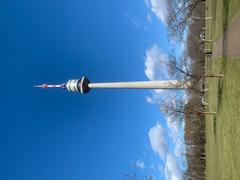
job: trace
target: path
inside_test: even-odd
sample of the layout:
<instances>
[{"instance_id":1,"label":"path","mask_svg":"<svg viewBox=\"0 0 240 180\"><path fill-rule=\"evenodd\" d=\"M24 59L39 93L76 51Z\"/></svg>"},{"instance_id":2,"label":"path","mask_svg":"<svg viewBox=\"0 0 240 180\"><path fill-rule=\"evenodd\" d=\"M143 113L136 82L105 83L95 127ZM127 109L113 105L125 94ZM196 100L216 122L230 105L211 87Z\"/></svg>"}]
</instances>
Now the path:
<instances>
[{"instance_id":1,"label":"path","mask_svg":"<svg viewBox=\"0 0 240 180\"><path fill-rule=\"evenodd\" d=\"M240 57L240 14L239 12L236 18L232 24L228 27L228 29L222 36L214 45L213 50L213 55L214 57L223 56L229 56Z\"/></svg>"}]
</instances>

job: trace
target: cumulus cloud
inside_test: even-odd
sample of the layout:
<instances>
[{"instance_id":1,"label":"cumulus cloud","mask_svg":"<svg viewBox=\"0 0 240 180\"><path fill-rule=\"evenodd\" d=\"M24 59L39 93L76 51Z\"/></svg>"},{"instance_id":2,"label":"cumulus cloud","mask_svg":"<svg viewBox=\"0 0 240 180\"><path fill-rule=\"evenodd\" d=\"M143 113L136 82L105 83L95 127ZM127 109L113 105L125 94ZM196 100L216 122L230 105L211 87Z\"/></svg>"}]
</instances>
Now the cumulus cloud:
<instances>
[{"instance_id":1,"label":"cumulus cloud","mask_svg":"<svg viewBox=\"0 0 240 180\"><path fill-rule=\"evenodd\" d=\"M149 80L158 80L165 79L163 80L169 79L169 74L168 74L166 62L168 62L168 55L161 51L161 50L157 44L153 44L153 45L149 47L146 51L145 60L145 67L144 71ZM147 102L151 103L152 104L160 104L162 100L163 95L166 96L167 96L168 92L160 89L157 89L152 91L152 95L147 97Z\"/></svg>"},{"instance_id":2,"label":"cumulus cloud","mask_svg":"<svg viewBox=\"0 0 240 180\"><path fill-rule=\"evenodd\" d=\"M183 172L179 165L179 163L176 158L168 147L168 145L166 141L166 136L165 131L159 122L156 125L149 130L149 137L151 146L153 151L158 154L160 158L164 163L164 168L161 167L163 166L159 166L159 171L164 174L165 179L170 180L182 180L183 178Z\"/></svg>"},{"instance_id":3,"label":"cumulus cloud","mask_svg":"<svg viewBox=\"0 0 240 180\"><path fill-rule=\"evenodd\" d=\"M181 157L183 155L184 151L184 146L183 139L181 138L177 138L177 140L175 144L175 151L174 151L176 156L179 157Z\"/></svg>"},{"instance_id":4,"label":"cumulus cloud","mask_svg":"<svg viewBox=\"0 0 240 180\"><path fill-rule=\"evenodd\" d=\"M149 104L160 104L162 101L162 95L165 94L164 91L160 90L159 91L155 90L153 90L151 96L147 96L146 99Z\"/></svg>"},{"instance_id":5,"label":"cumulus cloud","mask_svg":"<svg viewBox=\"0 0 240 180\"><path fill-rule=\"evenodd\" d=\"M147 7L151 9L151 10L158 18L159 19L165 24L166 23L167 15L168 14L167 9L166 0L145 0L145 3Z\"/></svg>"},{"instance_id":6,"label":"cumulus cloud","mask_svg":"<svg viewBox=\"0 0 240 180\"><path fill-rule=\"evenodd\" d=\"M167 158L164 171L166 180L182 180L183 178L183 173L176 160L170 153L169 155L168 153Z\"/></svg>"},{"instance_id":7,"label":"cumulus cloud","mask_svg":"<svg viewBox=\"0 0 240 180\"><path fill-rule=\"evenodd\" d=\"M152 148L154 152L158 154L163 161L165 157L168 152L167 144L165 140L165 137L164 130L160 124L158 122L155 126L150 129L149 133L149 137L151 145Z\"/></svg>"},{"instance_id":8,"label":"cumulus cloud","mask_svg":"<svg viewBox=\"0 0 240 180\"><path fill-rule=\"evenodd\" d=\"M176 141L176 139L178 135L179 129L177 125L174 121L173 117L168 116L166 117L165 117L167 124L168 127L170 131L170 135L173 140Z\"/></svg>"},{"instance_id":9,"label":"cumulus cloud","mask_svg":"<svg viewBox=\"0 0 240 180\"><path fill-rule=\"evenodd\" d=\"M149 130L149 134L148 132L151 147L154 152L157 153L164 164L162 168L160 168L163 174L167 180L183 180L183 171L180 166L180 163L182 166L183 160L181 157L184 152L184 147L183 136L182 132L174 121L171 117L165 116L167 127L165 131L159 122ZM164 53L160 49L157 44L153 44L151 47L146 50L145 63L145 68L144 70L145 74L149 80L153 80L170 79L168 74L166 64L164 63L168 61L168 56ZM156 104L160 105L163 100L167 100L174 101L173 95L174 92L167 91L161 90L152 90L150 95L146 97L146 101L151 104ZM150 6L153 0L149 0ZM169 142L166 141L166 138L169 138Z\"/></svg>"},{"instance_id":10,"label":"cumulus cloud","mask_svg":"<svg viewBox=\"0 0 240 180\"><path fill-rule=\"evenodd\" d=\"M145 75L149 78L147 79L152 80L169 79L169 74L168 76L167 68L165 62L169 61L168 60L168 56L164 53L161 50L157 44L153 44L150 48L146 50L145 63ZM175 153L178 157L183 151L183 142L182 137L179 136L179 128L172 118L173 117L165 117L169 131L169 134L173 141L176 146ZM152 92L151 90L151 95L146 97L146 101L151 104L156 104L160 105L163 100L166 101L167 100L173 101L174 104L175 99L171 97L173 97L173 92L161 90L153 90Z\"/></svg>"},{"instance_id":11,"label":"cumulus cloud","mask_svg":"<svg viewBox=\"0 0 240 180\"><path fill-rule=\"evenodd\" d=\"M166 62L168 57L166 54L161 51L157 44L153 44L148 50L147 48L145 59L145 75L151 80L155 80L164 79L168 78L168 76L164 62Z\"/></svg>"},{"instance_id":12,"label":"cumulus cloud","mask_svg":"<svg viewBox=\"0 0 240 180\"><path fill-rule=\"evenodd\" d=\"M137 160L136 163L136 167L140 169L144 169L145 168L145 164L144 161L140 160Z\"/></svg>"},{"instance_id":13,"label":"cumulus cloud","mask_svg":"<svg viewBox=\"0 0 240 180\"><path fill-rule=\"evenodd\" d=\"M174 152L177 157L181 157L184 152L185 148L184 150L184 144L182 135L181 135L179 127L177 125L172 118L173 117L166 116L168 117L165 117L169 131L169 135L173 141L174 145L175 145L175 149Z\"/></svg>"}]
</instances>

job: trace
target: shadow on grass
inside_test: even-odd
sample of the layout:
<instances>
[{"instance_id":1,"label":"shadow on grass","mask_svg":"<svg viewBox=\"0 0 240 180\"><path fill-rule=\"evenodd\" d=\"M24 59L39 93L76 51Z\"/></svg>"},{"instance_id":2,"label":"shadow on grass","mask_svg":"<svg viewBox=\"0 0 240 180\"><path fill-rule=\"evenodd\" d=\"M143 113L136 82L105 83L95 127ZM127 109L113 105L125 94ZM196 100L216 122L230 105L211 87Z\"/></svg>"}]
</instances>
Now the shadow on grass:
<instances>
[{"instance_id":1,"label":"shadow on grass","mask_svg":"<svg viewBox=\"0 0 240 180\"><path fill-rule=\"evenodd\" d=\"M221 77L221 79L219 79L218 84L218 112L220 109L222 104L223 96L223 87L224 81Z\"/></svg>"},{"instance_id":2,"label":"shadow on grass","mask_svg":"<svg viewBox=\"0 0 240 180\"><path fill-rule=\"evenodd\" d=\"M214 134L214 138L216 138L216 121L217 119L215 115L214 117L214 121L213 124L214 122L213 126Z\"/></svg>"},{"instance_id":3,"label":"shadow on grass","mask_svg":"<svg viewBox=\"0 0 240 180\"><path fill-rule=\"evenodd\" d=\"M224 74L224 71L226 67L227 57L228 51L227 53L228 41L228 34L229 18L229 0L223 0L223 27L222 25L223 30L223 34L222 45L223 43L222 50L222 58L223 56L222 64L221 68L220 73ZM223 81L225 80L221 79L218 83L218 112L221 107L222 103L222 101Z\"/></svg>"},{"instance_id":4,"label":"shadow on grass","mask_svg":"<svg viewBox=\"0 0 240 180\"><path fill-rule=\"evenodd\" d=\"M211 3L211 9L212 7L211 12L213 17L215 17L215 18L213 18L214 23L213 21L212 26L212 32L211 30L212 33L215 32L216 20L216 9L217 4L216 0L211 1L212 5ZM210 35L213 37L213 34Z\"/></svg>"},{"instance_id":5,"label":"shadow on grass","mask_svg":"<svg viewBox=\"0 0 240 180\"><path fill-rule=\"evenodd\" d=\"M228 34L229 18L229 1L231 0L223 0L223 20L222 24L223 32L222 45L223 43L222 50L222 56L223 58L220 73L223 74L226 67L227 58L228 52L227 53L228 45ZM224 80L222 79L221 78L218 82L218 112L220 109L222 104L222 100L223 84Z\"/></svg>"},{"instance_id":6,"label":"shadow on grass","mask_svg":"<svg viewBox=\"0 0 240 180\"><path fill-rule=\"evenodd\" d=\"M227 41L228 37L227 36L228 27L229 21L228 23L229 7L229 0L223 0L223 27L222 25L223 29L223 34L222 45L223 43L222 49L223 47L222 51L224 59L223 63L225 63L225 62L227 55L227 45L228 47Z\"/></svg>"}]
</instances>

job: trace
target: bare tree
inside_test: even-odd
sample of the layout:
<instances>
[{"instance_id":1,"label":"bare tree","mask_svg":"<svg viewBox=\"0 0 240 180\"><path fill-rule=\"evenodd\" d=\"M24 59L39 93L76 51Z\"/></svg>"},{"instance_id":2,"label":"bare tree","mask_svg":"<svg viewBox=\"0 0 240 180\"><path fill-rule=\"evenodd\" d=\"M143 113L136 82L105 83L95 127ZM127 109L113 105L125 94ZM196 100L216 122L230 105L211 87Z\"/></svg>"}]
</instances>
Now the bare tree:
<instances>
[{"instance_id":1,"label":"bare tree","mask_svg":"<svg viewBox=\"0 0 240 180\"><path fill-rule=\"evenodd\" d=\"M167 2L168 14L169 12L167 19L167 24L169 28L169 31L170 37L179 39L181 40L186 29L188 25L192 22L193 22L193 17L195 9L200 5L201 5L202 0L168 0Z\"/></svg>"},{"instance_id":2,"label":"bare tree","mask_svg":"<svg viewBox=\"0 0 240 180\"><path fill-rule=\"evenodd\" d=\"M173 78L177 79L182 80L186 83L190 81L192 84L192 86L190 90L193 90L197 92L204 93L204 91L203 84L206 78L220 78L224 76L221 74L214 74L210 73L206 74L205 72L204 65L202 62L196 62L196 60L193 64L190 60L186 55L181 56L177 58L174 52L168 54L169 59L165 60L164 62L168 70L169 75Z\"/></svg>"}]
</instances>

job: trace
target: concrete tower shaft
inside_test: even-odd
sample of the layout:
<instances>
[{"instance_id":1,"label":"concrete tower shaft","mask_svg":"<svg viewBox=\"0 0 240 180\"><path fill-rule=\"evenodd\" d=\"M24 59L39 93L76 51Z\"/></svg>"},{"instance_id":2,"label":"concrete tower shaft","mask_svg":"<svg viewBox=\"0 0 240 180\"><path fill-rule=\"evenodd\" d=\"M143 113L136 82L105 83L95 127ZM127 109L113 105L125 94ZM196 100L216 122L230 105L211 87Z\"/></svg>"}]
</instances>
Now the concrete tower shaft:
<instances>
[{"instance_id":1,"label":"concrete tower shaft","mask_svg":"<svg viewBox=\"0 0 240 180\"><path fill-rule=\"evenodd\" d=\"M190 87L191 85L192 84L188 81L169 80L165 80L161 81L147 81L129 82L120 82L102 83L92 83L88 84L88 87L92 89L95 88L115 88L134 89L186 89Z\"/></svg>"}]
</instances>

